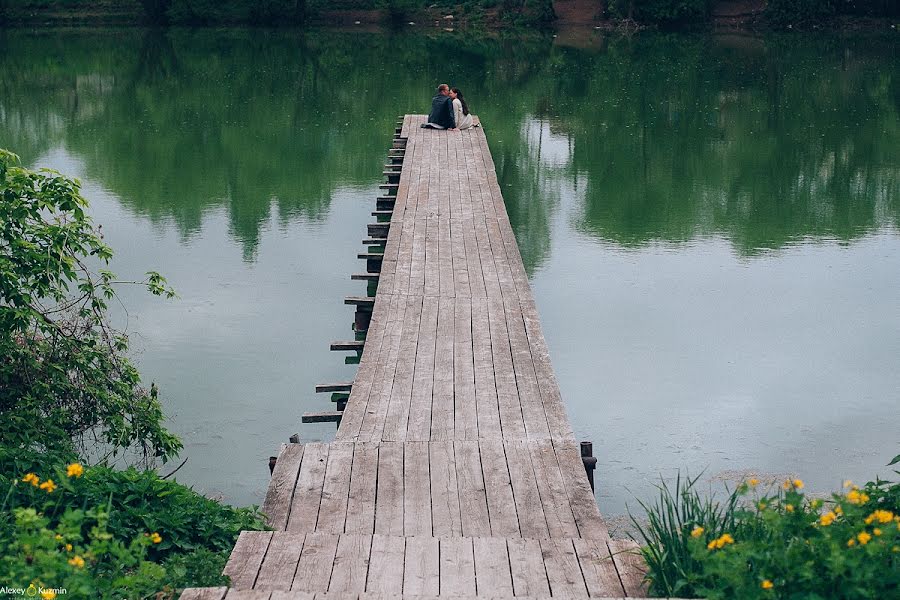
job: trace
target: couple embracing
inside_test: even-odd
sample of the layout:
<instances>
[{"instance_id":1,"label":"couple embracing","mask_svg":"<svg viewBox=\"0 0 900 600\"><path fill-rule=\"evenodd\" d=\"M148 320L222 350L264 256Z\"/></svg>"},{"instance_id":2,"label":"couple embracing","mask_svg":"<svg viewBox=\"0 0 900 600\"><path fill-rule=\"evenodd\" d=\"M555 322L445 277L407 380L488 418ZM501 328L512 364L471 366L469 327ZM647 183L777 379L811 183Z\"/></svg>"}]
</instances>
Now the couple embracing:
<instances>
[{"instance_id":1,"label":"couple embracing","mask_svg":"<svg viewBox=\"0 0 900 600\"><path fill-rule=\"evenodd\" d=\"M476 126L470 113L466 102L460 89L455 87L451 88L446 84L440 84L432 101L432 106L427 123L420 125L424 128L456 130L461 130Z\"/></svg>"}]
</instances>

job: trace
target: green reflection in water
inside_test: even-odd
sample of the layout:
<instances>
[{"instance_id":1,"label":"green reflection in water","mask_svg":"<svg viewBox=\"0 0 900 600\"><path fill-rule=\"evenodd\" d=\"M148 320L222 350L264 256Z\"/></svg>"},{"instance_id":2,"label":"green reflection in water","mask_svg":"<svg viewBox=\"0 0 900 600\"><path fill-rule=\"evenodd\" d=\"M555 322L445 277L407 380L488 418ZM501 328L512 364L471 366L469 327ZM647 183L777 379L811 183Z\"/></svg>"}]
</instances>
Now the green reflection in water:
<instances>
[{"instance_id":1,"label":"green reflection in water","mask_svg":"<svg viewBox=\"0 0 900 600\"><path fill-rule=\"evenodd\" d=\"M813 235L852 240L886 223L898 224L898 110L900 86L891 38L720 38L659 35L597 41L591 49L556 47L551 37L516 40L313 32L309 34L245 30L148 32L128 30L43 33L6 32L0 36L0 130L4 143L30 160L59 143L86 162L88 172L140 214L175 219L186 238L199 227L205 209L227 205L234 235L242 242L245 258L252 261L261 226L274 208L281 218L321 216L336 185L367 185L378 170L387 134L397 113L422 110L437 77L460 84L487 125L499 175L529 271L542 263L549 248L548 214L557 203L556 184L565 181L583 191L584 209L578 230L629 247L655 240L678 242L713 233L726 234L740 253L749 255ZM548 164L533 122L548 121L550 132L567 140L569 155Z\"/></svg>"}]
</instances>

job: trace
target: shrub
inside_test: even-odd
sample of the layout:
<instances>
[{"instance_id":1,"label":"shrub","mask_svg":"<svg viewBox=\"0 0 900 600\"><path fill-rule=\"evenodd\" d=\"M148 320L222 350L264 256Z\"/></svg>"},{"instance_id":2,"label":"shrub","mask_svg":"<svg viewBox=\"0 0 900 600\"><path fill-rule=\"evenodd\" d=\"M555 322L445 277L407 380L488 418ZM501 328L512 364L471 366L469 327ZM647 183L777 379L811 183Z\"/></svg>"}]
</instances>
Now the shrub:
<instances>
[{"instance_id":1,"label":"shrub","mask_svg":"<svg viewBox=\"0 0 900 600\"><path fill-rule=\"evenodd\" d=\"M166 598L182 587L227 585L227 579L220 575L240 530L258 530L266 528L262 516L256 509L237 509L217 503L175 482L160 479L154 472L131 469L119 471L103 467L84 468L74 463L42 474L29 473L6 483L7 491L0 518L0 557L0 578L20 586L30 585L67 589L67 594L76 596L140 598L163 590Z\"/></svg>"},{"instance_id":2,"label":"shrub","mask_svg":"<svg viewBox=\"0 0 900 600\"><path fill-rule=\"evenodd\" d=\"M180 451L182 443L162 426L163 416L155 388L143 389L138 372L127 358L128 338L110 326L107 316L107 304L115 295L116 276L104 268L113 254L85 212L87 203L80 193L80 183L49 170L34 172L17 166L18 157L0 149L0 415L5 426L0 430L0 473L32 470L46 461L65 461L85 451L86 447L106 446L112 453L130 448L149 460L158 457L164 461ZM174 295L160 275L150 271L142 282L153 294Z\"/></svg>"},{"instance_id":3,"label":"shrub","mask_svg":"<svg viewBox=\"0 0 900 600\"><path fill-rule=\"evenodd\" d=\"M659 501L648 509L649 525L637 524L646 546L641 549L647 563L650 592L660 595L710 598L767 598L771 597L872 599L889 597L900 585L900 484L877 480L859 488L847 482L847 492L833 495L829 501L806 498L801 480L787 481L775 489L759 493L758 480L749 480L730 493L724 504L702 499L695 489L696 478L673 492L662 485Z\"/></svg>"}]
</instances>

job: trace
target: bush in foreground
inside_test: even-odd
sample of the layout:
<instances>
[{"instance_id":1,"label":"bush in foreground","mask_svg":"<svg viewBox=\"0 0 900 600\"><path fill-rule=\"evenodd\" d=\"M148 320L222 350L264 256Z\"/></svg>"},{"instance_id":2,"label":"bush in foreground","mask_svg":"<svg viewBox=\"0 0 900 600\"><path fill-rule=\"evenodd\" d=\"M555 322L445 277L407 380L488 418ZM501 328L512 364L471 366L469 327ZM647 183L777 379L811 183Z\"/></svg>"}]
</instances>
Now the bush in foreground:
<instances>
[{"instance_id":1,"label":"bush in foreground","mask_svg":"<svg viewBox=\"0 0 900 600\"><path fill-rule=\"evenodd\" d=\"M826 598L871 599L892 597L900 585L900 484L877 480L860 488L847 481L844 494L834 494L829 501L805 497L802 480L789 480L774 489L760 490L759 481L752 479L742 484L722 503L701 497L696 488L697 479L677 480L674 489L662 484L657 502L645 508L649 516L646 525L633 518L644 543L642 552L648 567L647 577L651 593L662 596L721 598Z\"/></svg>"},{"instance_id":2,"label":"bush in foreground","mask_svg":"<svg viewBox=\"0 0 900 600\"><path fill-rule=\"evenodd\" d=\"M0 576L18 587L33 585L51 590L65 588L68 594L77 596L140 598L161 592L165 598L173 596L176 590L191 585L224 585L228 581L220 574L241 529L257 530L266 528L262 516L254 509L237 509L217 503L175 482L160 479L155 472L132 469L118 471L104 467L85 468L74 462L66 467L39 474L31 472L5 483L7 491L0 517Z\"/></svg>"}]
</instances>

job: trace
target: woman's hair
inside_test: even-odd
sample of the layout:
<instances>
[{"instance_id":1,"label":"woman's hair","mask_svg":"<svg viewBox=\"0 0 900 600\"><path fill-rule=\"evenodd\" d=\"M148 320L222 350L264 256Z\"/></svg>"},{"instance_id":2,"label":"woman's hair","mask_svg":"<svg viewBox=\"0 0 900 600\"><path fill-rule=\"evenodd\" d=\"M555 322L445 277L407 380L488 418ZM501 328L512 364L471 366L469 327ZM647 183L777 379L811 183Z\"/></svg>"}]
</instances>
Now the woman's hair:
<instances>
[{"instance_id":1,"label":"woman's hair","mask_svg":"<svg viewBox=\"0 0 900 600\"><path fill-rule=\"evenodd\" d=\"M459 88L453 87L452 91L457 94L457 98L461 103L464 116L465 115L469 115L469 111L466 100L464 98L463 94Z\"/></svg>"}]
</instances>

